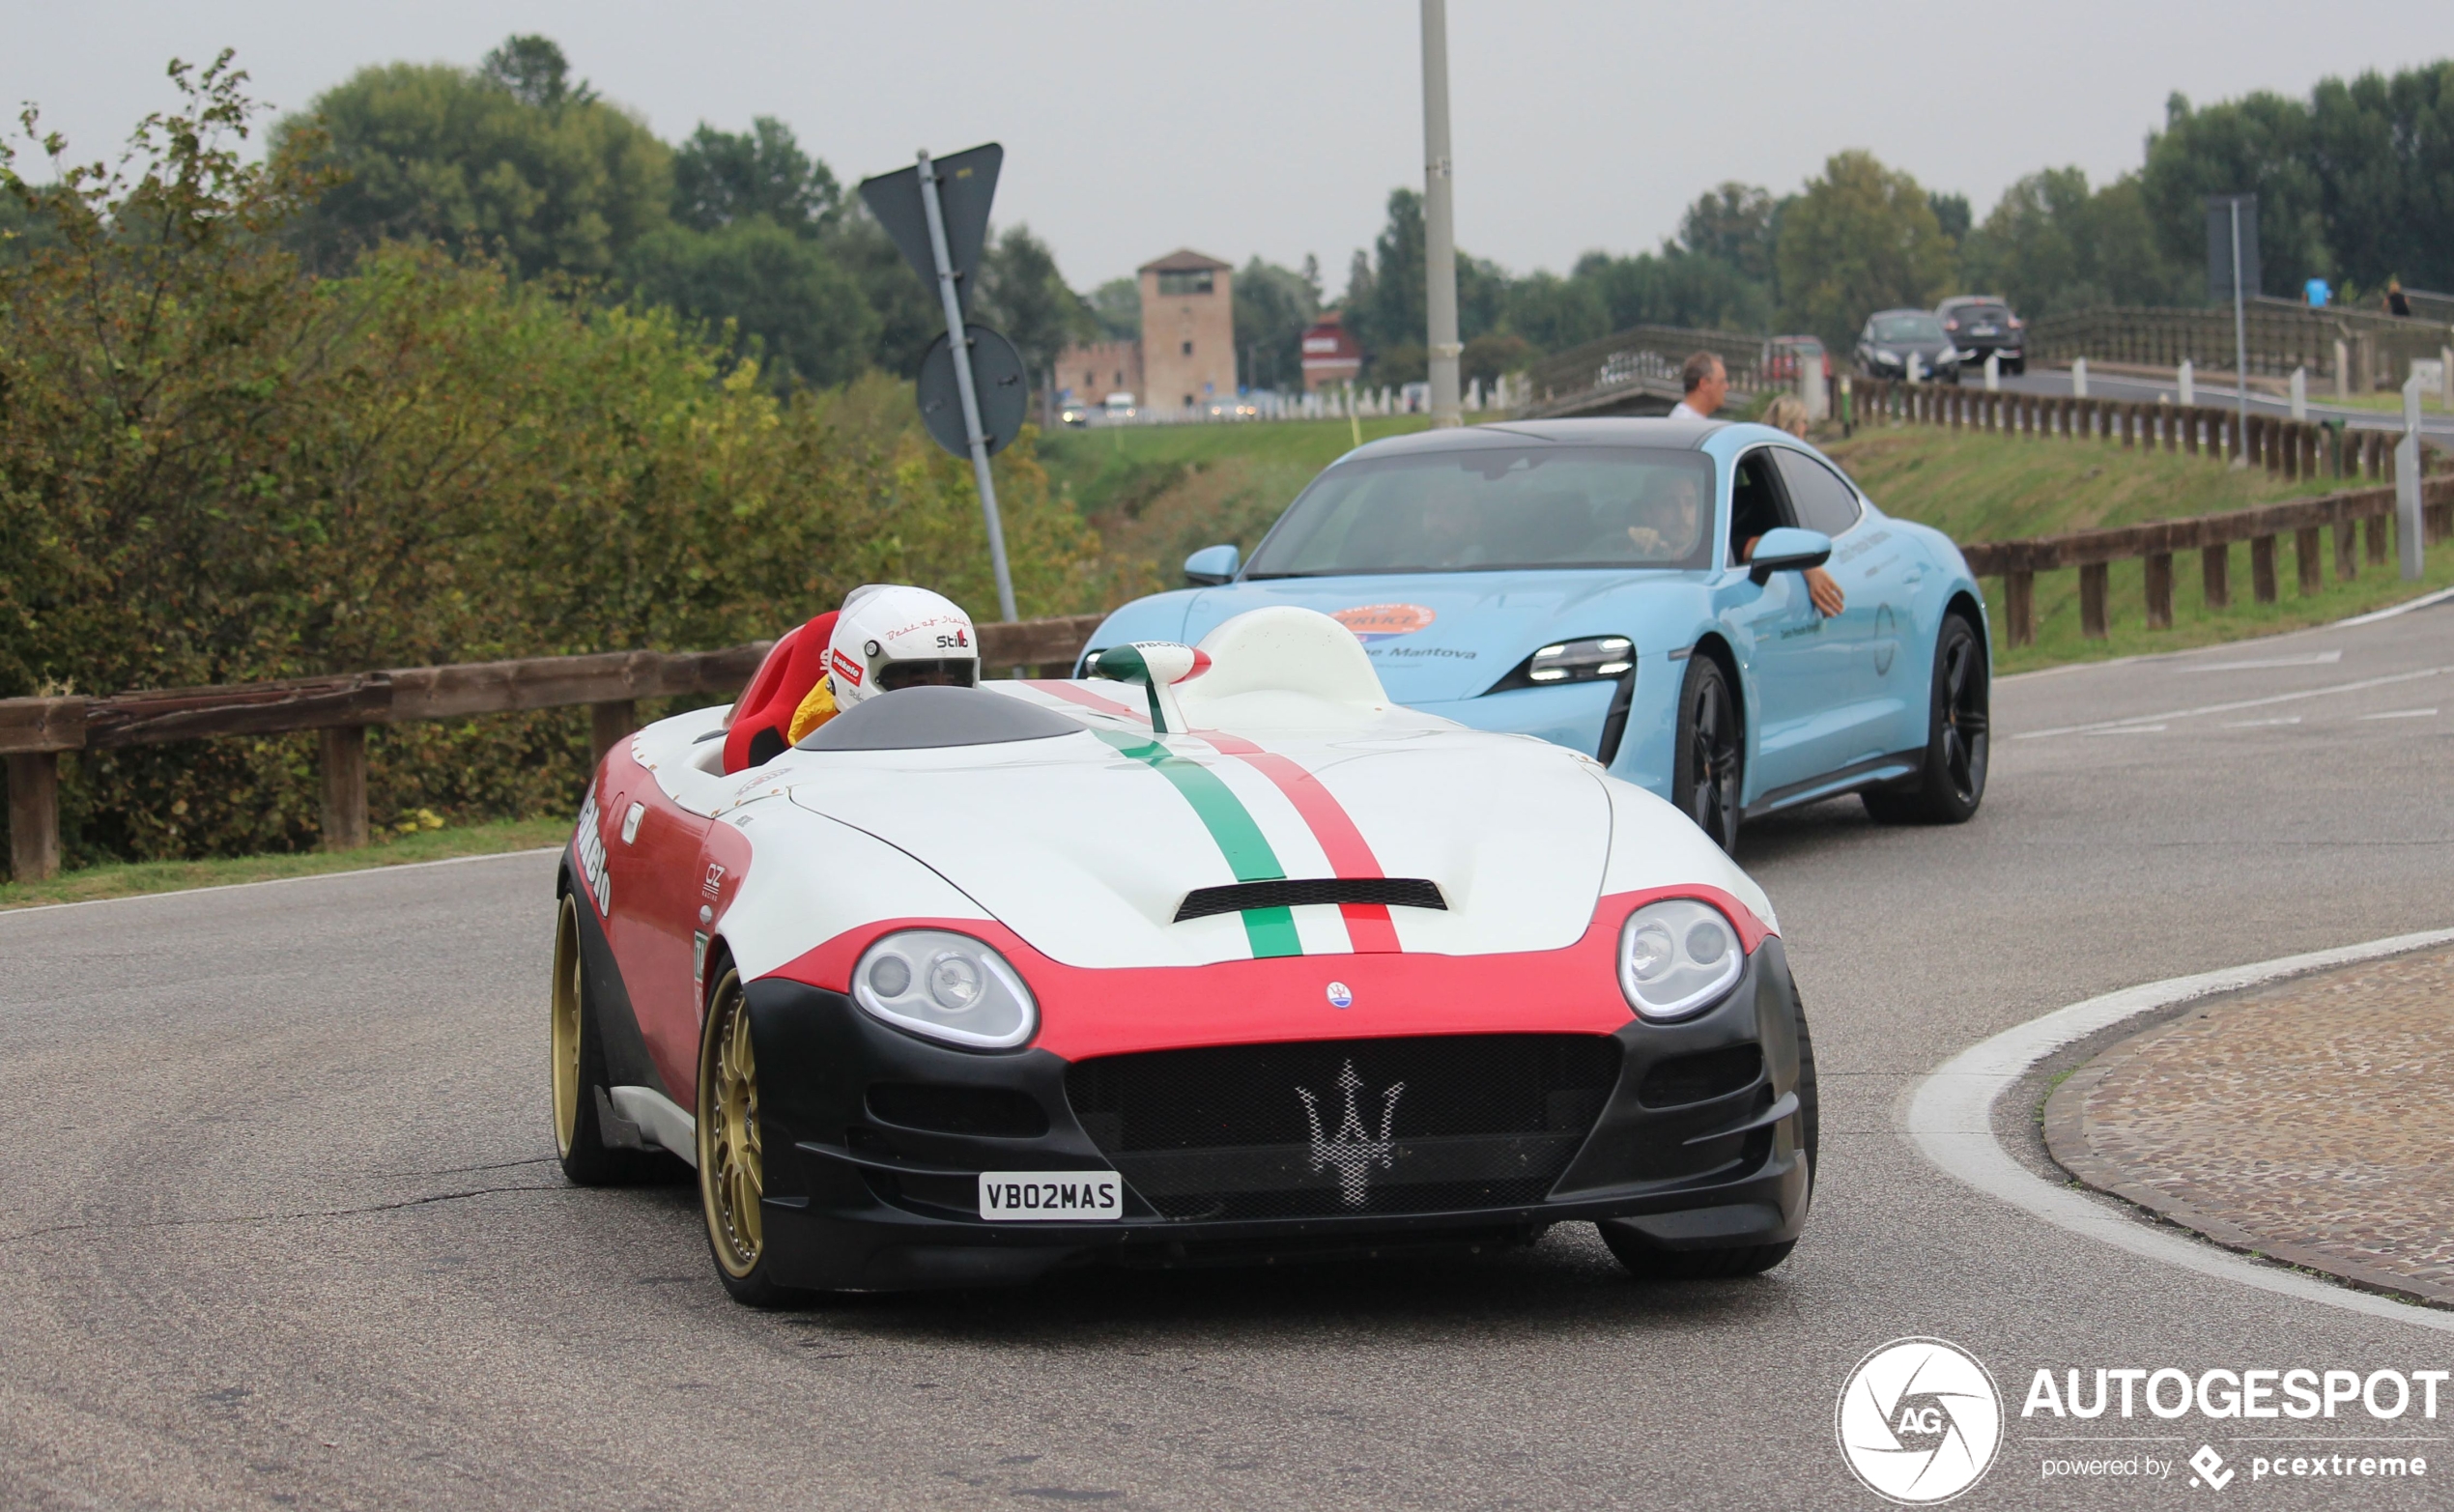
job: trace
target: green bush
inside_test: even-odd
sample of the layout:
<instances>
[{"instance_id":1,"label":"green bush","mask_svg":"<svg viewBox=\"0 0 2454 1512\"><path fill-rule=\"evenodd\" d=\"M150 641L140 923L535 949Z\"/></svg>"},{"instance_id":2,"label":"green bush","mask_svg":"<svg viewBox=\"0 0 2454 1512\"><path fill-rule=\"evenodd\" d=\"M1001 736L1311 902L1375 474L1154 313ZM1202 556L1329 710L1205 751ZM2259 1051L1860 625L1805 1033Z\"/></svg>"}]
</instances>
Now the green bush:
<instances>
[{"instance_id":1,"label":"green bush","mask_svg":"<svg viewBox=\"0 0 2454 1512\"><path fill-rule=\"evenodd\" d=\"M282 234L320 189L307 151L250 164L239 156L250 110L226 61L199 73L177 70L188 105L142 126L122 170L74 167L52 141L56 184L37 187L0 159L7 188L44 230L0 269L0 697L216 684L331 671L636 647L704 648L774 635L866 581L921 582L991 618L995 604L969 471L921 437L907 389L883 378L786 398L671 312L613 305L430 248L379 245L343 277L312 276ZM69 763L62 817L73 859L153 859L300 847L316 839L312 737L188 743L88 755ZM422 808L461 818L527 813L575 800L585 765L585 714L567 712L378 730L370 755L377 821ZM999 484L1017 595L1025 614L1091 610L1144 585L1112 580L1094 532L1050 495L1028 435L999 460Z\"/></svg>"}]
</instances>

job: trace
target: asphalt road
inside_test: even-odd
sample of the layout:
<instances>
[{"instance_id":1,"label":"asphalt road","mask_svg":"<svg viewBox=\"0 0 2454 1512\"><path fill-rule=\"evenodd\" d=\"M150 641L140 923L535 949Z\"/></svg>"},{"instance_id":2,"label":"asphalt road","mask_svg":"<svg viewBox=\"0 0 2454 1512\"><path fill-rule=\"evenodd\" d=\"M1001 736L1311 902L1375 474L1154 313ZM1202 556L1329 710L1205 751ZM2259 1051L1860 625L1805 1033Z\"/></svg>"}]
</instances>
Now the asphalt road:
<instances>
[{"instance_id":1,"label":"asphalt road","mask_svg":"<svg viewBox=\"0 0 2454 1512\"><path fill-rule=\"evenodd\" d=\"M2177 382L2091 371L2088 382L2090 398L2153 401L2165 397L2178 402ZM2400 409L2381 411L2328 403L2324 395L2313 391L2306 406L2309 417L2317 420L2343 419L2354 429L2382 429L2400 434L2404 426ZM2060 396L2072 394L2071 375L2067 368L2039 367L2018 375L2004 374L1999 381L2007 390ZM2423 403L2421 432L2434 441L2454 442L2454 415L2440 409L2433 396ZM2211 383L2202 380L2194 385L2194 399L2202 406L2229 407L2237 403L2237 388L2229 382ZM2290 402L2252 387L2248 408L2259 414L2289 415ZM1964 371L1962 384L1983 386L1982 367Z\"/></svg>"},{"instance_id":2,"label":"asphalt road","mask_svg":"<svg viewBox=\"0 0 2454 1512\"><path fill-rule=\"evenodd\" d=\"M2223 1282L2069 1234L1942 1176L1900 1134L1894 1103L1916 1077L1976 1041L2073 1000L2146 981L2454 923L2454 605L2356 627L2004 683L1990 800L1962 829L1879 830L1845 801L1751 830L1744 857L1776 898L1823 1059L1825 1167L1810 1232L1787 1266L1753 1281L1652 1288L1626 1280L1587 1228L1509 1256L1303 1270L1079 1275L1023 1293L859 1299L769 1316L731 1305L712 1279L691 1188L568 1190L551 1164L544 1051L553 858L537 855L0 915L0 1506L1370 1506L1874 1507L1834 1447L1835 1394L1859 1357L1897 1335L1941 1335L1985 1360L2012 1409L2001 1461L1959 1506L2121 1505L2188 1494L2180 1482L2040 1481L2041 1457L2093 1446L2184 1459L2210 1428L2145 1418L2053 1425L2016 1415L2038 1366L2443 1368L2448 1335ZM2444 1458L2436 1485L2259 1487L2270 1499L2434 1504L2454 1468L2454 1391L2440 1421L2231 1424L2234 1433L2400 1436Z\"/></svg>"}]
</instances>

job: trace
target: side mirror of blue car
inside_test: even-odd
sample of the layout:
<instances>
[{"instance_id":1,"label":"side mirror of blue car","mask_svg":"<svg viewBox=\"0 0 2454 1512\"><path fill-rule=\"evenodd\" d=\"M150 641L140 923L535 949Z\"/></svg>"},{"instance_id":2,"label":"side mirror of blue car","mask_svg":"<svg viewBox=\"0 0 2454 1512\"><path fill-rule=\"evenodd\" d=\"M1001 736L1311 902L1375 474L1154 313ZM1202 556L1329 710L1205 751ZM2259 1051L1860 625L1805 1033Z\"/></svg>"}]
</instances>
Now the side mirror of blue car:
<instances>
[{"instance_id":1,"label":"side mirror of blue car","mask_svg":"<svg viewBox=\"0 0 2454 1512\"><path fill-rule=\"evenodd\" d=\"M1232 581L1241 564L1241 550L1233 543L1210 546L1192 554L1184 560L1183 571L1187 585L1193 586L1218 585Z\"/></svg>"},{"instance_id":2,"label":"side mirror of blue car","mask_svg":"<svg viewBox=\"0 0 2454 1512\"><path fill-rule=\"evenodd\" d=\"M1831 556L1833 549L1831 538L1823 532L1795 528L1779 528L1769 531L1758 540L1749 563L1751 580L1757 585L1765 584L1777 572L1802 570L1822 565Z\"/></svg>"}]
</instances>

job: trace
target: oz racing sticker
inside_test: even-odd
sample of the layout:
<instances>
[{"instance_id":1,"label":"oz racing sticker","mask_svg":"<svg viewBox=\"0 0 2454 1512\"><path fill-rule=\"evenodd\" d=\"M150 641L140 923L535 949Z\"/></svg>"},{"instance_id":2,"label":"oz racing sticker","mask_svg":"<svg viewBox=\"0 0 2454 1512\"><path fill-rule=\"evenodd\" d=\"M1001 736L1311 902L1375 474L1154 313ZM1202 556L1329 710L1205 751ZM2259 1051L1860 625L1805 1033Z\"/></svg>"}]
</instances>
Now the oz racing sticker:
<instances>
[{"instance_id":1,"label":"oz racing sticker","mask_svg":"<svg viewBox=\"0 0 2454 1512\"><path fill-rule=\"evenodd\" d=\"M578 816L575 844L584 886L602 916L610 916L610 882L606 868L606 850L602 835L596 788L592 784Z\"/></svg>"}]
</instances>

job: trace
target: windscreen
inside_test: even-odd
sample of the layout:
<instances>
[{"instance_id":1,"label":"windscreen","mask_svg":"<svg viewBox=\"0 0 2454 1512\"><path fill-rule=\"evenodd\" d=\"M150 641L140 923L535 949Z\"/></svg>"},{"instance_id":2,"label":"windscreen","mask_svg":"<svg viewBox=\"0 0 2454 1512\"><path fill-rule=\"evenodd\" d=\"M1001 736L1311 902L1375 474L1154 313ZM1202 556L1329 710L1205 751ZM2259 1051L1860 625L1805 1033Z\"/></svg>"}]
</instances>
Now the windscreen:
<instances>
[{"instance_id":1,"label":"windscreen","mask_svg":"<svg viewBox=\"0 0 2454 1512\"><path fill-rule=\"evenodd\" d=\"M1704 567L1710 556L1713 472L1710 461L1695 451L1630 447L1531 446L1435 452L1345 463L1323 474L1299 497L1254 555L1246 578L1540 568Z\"/></svg>"},{"instance_id":2,"label":"windscreen","mask_svg":"<svg viewBox=\"0 0 2454 1512\"><path fill-rule=\"evenodd\" d=\"M1929 313L1877 316L1873 322L1875 337L1878 341L1904 342L1926 342L1943 340L1944 333L1941 322Z\"/></svg>"}]
</instances>

